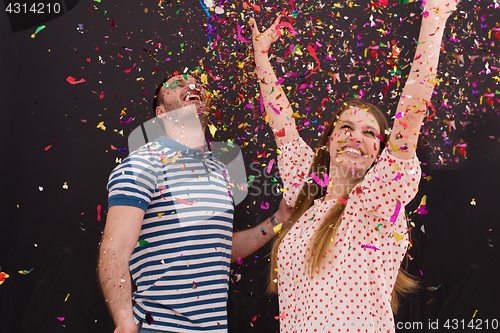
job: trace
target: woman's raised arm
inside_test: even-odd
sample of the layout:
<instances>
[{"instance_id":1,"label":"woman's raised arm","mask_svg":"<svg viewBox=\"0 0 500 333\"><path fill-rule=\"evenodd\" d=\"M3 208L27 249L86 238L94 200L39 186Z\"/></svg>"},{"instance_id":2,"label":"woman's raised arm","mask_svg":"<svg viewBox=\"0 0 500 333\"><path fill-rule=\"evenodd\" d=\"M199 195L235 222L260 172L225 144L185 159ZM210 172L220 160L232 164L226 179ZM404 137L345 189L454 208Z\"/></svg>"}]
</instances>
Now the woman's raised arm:
<instances>
[{"instance_id":1,"label":"woman's raised arm","mask_svg":"<svg viewBox=\"0 0 500 333\"><path fill-rule=\"evenodd\" d=\"M279 83L268 57L268 52L271 44L278 39L280 33L277 28L281 17L280 15L275 21L272 26L261 34L253 17L249 22L252 29L254 53L256 66L256 70L261 91L261 97L264 104L266 113L269 119L269 124L275 135L276 143L278 147L299 137L296 127L295 120L292 116L293 111L286 94Z\"/></svg>"},{"instance_id":2,"label":"woman's raised arm","mask_svg":"<svg viewBox=\"0 0 500 333\"><path fill-rule=\"evenodd\" d=\"M389 141L389 148L392 155L404 159L410 159L414 157L421 125L425 117L428 104L431 99L436 82L436 75L442 39L447 19L457 6L457 0L426 0L422 19L418 44L408 78L397 107L393 129Z\"/></svg>"}]
</instances>

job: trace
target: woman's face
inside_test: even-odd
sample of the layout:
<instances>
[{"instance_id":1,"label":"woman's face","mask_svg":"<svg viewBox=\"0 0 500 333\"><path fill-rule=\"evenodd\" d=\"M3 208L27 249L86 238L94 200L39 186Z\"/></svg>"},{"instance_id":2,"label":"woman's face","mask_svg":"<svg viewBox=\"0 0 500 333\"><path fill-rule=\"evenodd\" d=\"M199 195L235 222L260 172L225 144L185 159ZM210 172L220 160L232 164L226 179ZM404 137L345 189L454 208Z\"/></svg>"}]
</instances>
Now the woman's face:
<instances>
[{"instance_id":1,"label":"woman's face","mask_svg":"<svg viewBox=\"0 0 500 333\"><path fill-rule=\"evenodd\" d=\"M329 145L331 161L330 164L330 174L333 168L338 167L350 170L350 176L354 175L358 178L363 177L374 162L378 156L380 148L380 141L378 138L380 134L380 127L374 116L370 113L361 108L353 107L342 112L332 133L329 139Z\"/></svg>"}]
</instances>

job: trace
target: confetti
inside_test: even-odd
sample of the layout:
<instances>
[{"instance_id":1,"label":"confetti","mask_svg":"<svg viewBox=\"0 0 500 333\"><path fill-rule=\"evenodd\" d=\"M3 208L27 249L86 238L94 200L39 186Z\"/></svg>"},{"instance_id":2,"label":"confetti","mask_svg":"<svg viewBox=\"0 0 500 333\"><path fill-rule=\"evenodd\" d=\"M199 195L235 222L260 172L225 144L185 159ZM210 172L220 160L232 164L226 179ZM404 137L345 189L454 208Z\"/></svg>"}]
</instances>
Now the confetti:
<instances>
[{"instance_id":1,"label":"confetti","mask_svg":"<svg viewBox=\"0 0 500 333\"><path fill-rule=\"evenodd\" d=\"M390 221L391 223L395 223L396 222L399 215L399 213L401 209L402 205L400 201L396 199L397 201L396 207L395 207L393 215L390 217Z\"/></svg>"},{"instance_id":2,"label":"confetti","mask_svg":"<svg viewBox=\"0 0 500 333\"><path fill-rule=\"evenodd\" d=\"M66 82L70 82L69 83L74 85L75 84L86 82L83 78L78 81L73 77L72 76L68 76L66 80L68 81Z\"/></svg>"},{"instance_id":3,"label":"confetti","mask_svg":"<svg viewBox=\"0 0 500 333\"><path fill-rule=\"evenodd\" d=\"M191 202L189 202L186 200L179 198L175 197L177 198L175 198L179 203L187 205L192 206L198 202L195 200L194 200Z\"/></svg>"},{"instance_id":4,"label":"confetti","mask_svg":"<svg viewBox=\"0 0 500 333\"><path fill-rule=\"evenodd\" d=\"M6 278L9 278L9 275L8 274L4 272L0 272L0 285L3 284Z\"/></svg>"},{"instance_id":5,"label":"confetti","mask_svg":"<svg viewBox=\"0 0 500 333\"><path fill-rule=\"evenodd\" d=\"M38 27L35 32L35 34L34 32L31 36L31 38L35 38L38 33L46 27L47 26L43 25L39 27Z\"/></svg>"},{"instance_id":6,"label":"confetti","mask_svg":"<svg viewBox=\"0 0 500 333\"><path fill-rule=\"evenodd\" d=\"M377 248L377 247L369 245L361 245L361 248L366 248L376 250L381 250Z\"/></svg>"},{"instance_id":7,"label":"confetti","mask_svg":"<svg viewBox=\"0 0 500 333\"><path fill-rule=\"evenodd\" d=\"M30 273L33 269L32 267L32 269L28 271L29 270L23 270L19 271L19 274L26 275Z\"/></svg>"}]
</instances>

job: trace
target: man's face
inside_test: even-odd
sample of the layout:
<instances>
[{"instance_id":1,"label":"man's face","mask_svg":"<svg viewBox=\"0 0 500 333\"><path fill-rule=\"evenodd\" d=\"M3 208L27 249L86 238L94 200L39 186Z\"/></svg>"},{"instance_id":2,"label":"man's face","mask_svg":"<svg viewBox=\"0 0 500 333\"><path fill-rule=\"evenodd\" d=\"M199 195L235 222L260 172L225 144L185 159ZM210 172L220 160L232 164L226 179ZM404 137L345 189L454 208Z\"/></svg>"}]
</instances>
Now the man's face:
<instances>
[{"instance_id":1,"label":"man's face","mask_svg":"<svg viewBox=\"0 0 500 333\"><path fill-rule=\"evenodd\" d=\"M158 117L163 113L184 107L189 105L194 104L203 126L204 126L209 114L209 109L207 105L208 98L205 90L191 75L178 75L172 77L164 84L160 91L159 98L160 102L155 112Z\"/></svg>"}]
</instances>

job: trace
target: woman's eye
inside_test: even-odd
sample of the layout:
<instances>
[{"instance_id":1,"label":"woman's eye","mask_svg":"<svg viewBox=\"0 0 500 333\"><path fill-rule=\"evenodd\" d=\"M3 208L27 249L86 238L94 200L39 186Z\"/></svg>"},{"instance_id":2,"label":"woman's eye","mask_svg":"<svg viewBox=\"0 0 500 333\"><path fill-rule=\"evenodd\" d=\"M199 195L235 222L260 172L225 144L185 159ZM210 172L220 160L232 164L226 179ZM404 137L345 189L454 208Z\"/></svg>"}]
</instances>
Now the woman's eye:
<instances>
[{"instance_id":1,"label":"woman's eye","mask_svg":"<svg viewBox=\"0 0 500 333\"><path fill-rule=\"evenodd\" d=\"M375 133L372 131L368 131L364 132L372 136L375 136Z\"/></svg>"},{"instance_id":2,"label":"woman's eye","mask_svg":"<svg viewBox=\"0 0 500 333\"><path fill-rule=\"evenodd\" d=\"M340 128L343 129L348 129L352 130L352 128L348 125L344 125Z\"/></svg>"}]
</instances>

